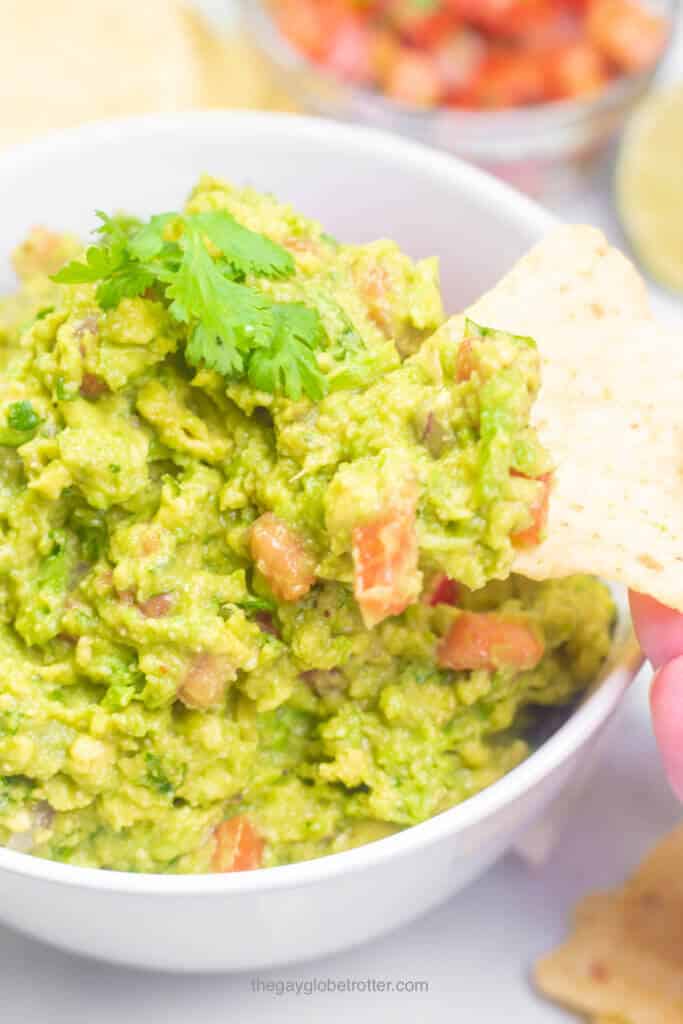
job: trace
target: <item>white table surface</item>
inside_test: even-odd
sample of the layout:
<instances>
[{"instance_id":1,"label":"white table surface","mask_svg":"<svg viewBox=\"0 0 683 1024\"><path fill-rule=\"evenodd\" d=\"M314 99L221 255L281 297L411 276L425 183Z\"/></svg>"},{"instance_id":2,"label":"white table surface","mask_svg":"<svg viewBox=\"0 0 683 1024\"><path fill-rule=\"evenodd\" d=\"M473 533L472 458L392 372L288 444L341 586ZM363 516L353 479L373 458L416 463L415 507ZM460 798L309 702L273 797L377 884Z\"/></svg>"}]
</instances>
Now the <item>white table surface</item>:
<instances>
[{"instance_id":1,"label":"white table surface","mask_svg":"<svg viewBox=\"0 0 683 1024\"><path fill-rule=\"evenodd\" d=\"M618 728L614 730L593 783L573 816L558 848L544 867L533 871L514 855L508 856L477 883L433 913L397 933L352 952L312 964L262 975L261 981L311 981L315 979L409 979L428 982L429 992L277 995L253 990L255 978L246 976L196 978L137 973L76 959L0 929L0 1020L25 1024L182 1024L197 1021L207 1024L319 1021L345 1023L352 1014L357 1024L373 1021L412 1024L416 1021L489 1024L550 1024L572 1019L536 998L527 980L534 958L561 938L572 906L587 890L616 884L654 841L681 818L681 811L669 793L661 773L647 712L649 670L645 669L625 703ZM565 219L599 224L618 242L619 232L609 206L609 169L605 170L583 194L557 210ZM659 316L683 318L683 305L656 291L653 297ZM683 44L671 60L669 76L683 75ZM231 0L201 0L215 10Z\"/></svg>"}]
</instances>

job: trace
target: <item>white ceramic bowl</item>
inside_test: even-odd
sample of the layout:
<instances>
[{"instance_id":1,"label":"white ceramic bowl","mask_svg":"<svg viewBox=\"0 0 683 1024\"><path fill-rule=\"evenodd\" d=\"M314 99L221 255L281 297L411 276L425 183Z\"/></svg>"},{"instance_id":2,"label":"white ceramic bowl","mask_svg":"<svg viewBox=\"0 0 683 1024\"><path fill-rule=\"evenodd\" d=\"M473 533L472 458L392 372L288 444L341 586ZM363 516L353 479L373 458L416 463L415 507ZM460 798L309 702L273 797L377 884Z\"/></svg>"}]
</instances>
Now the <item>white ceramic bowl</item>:
<instances>
[{"instance_id":1,"label":"white ceramic bowl","mask_svg":"<svg viewBox=\"0 0 683 1024\"><path fill-rule=\"evenodd\" d=\"M539 816L589 757L641 661L623 610L611 661L599 686L539 750L502 780L464 804L400 834L359 849L312 862L242 874L181 877L124 874L71 867L0 849L0 922L74 952L140 967L180 970L217 970L263 968L334 952L390 930L434 906L482 872ZM462 307L495 282L520 254L552 226L552 218L529 201L475 169L416 145L354 127L275 115L212 113L149 118L94 125L4 154L0 159L0 280L3 284L10 250L36 222L85 233L92 227L95 208L145 213L176 207L203 170L271 191L320 219L339 237L361 241L388 234L415 256L437 254L441 259L446 300L451 311Z\"/></svg>"}]
</instances>

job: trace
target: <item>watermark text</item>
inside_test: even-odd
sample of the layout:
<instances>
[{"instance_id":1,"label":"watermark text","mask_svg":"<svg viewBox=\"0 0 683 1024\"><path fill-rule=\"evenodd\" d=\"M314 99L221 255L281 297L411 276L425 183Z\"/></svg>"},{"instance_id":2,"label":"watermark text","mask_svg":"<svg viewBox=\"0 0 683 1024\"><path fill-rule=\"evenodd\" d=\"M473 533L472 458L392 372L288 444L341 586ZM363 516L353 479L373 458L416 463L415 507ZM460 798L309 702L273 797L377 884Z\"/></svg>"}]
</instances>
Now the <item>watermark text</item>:
<instances>
[{"instance_id":1,"label":"watermark text","mask_svg":"<svg viewBox=\"0 0 683 1024\"><path fill-rule=\"evenodd\" d=\"M429 981L407 978L397 978L393 979L373 977L322 977L285 979L274 977L251 977L250 982L251 992L275 996L293 995L298 996L309 996L319 993L352 994L361 993L387 993L424 994L429 991Z\"/></svg>"}]
</instances>

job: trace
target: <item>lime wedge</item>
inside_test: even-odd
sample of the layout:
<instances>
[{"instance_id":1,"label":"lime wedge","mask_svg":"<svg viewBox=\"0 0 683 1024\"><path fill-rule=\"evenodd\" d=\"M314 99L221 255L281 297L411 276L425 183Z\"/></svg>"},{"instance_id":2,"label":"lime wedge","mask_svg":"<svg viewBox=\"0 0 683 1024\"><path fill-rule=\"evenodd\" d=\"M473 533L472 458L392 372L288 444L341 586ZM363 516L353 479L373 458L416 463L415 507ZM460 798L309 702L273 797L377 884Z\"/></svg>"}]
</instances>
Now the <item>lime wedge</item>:
<instances>
[{"instance_id":1,"label":"lime wedge","mask_svg":"<svg viewBox=\"0 0 683 1024\"><path fill-rule=\"evenodd\" d=\"M617 204L624 229L637 255L648 272L660 283L678 292L683 292L683 85L654 94L638 107L628 125L621 144L616 173L616 190Z\"/></svg>"}]
</instances>

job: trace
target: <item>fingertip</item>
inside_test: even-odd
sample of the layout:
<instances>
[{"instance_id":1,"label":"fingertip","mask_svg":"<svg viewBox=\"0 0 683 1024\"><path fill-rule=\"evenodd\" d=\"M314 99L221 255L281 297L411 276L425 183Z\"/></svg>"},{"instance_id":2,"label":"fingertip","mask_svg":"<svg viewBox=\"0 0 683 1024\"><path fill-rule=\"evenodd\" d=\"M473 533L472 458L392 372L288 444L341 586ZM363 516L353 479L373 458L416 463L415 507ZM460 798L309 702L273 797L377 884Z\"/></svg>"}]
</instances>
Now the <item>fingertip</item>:
<instances>
[{"instance_id":1,"label":"fingertip","mask_svg":"<svg viewBox=\"0 0 683 1024\"><path fill-rule=\"evenodd\" d=\"M632 617L641 647L656 669L683 654L683 615L661 604L649 596L632 592L629 596Z\"/></svg>"},{"instance_id":2,"label":"fingertip","mask_svg":"<svg viewBox=\"0 0 683 1024\"><path fill-rule=\"evenodd\" d=\"M683 801L683 656L679 656L658 671L654 678L651 690L650 699L655 734L662 755L670 784L679 799Z\"/></svg>"}]
</instances>

